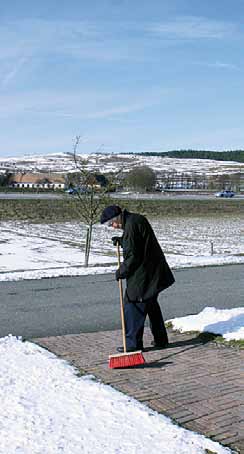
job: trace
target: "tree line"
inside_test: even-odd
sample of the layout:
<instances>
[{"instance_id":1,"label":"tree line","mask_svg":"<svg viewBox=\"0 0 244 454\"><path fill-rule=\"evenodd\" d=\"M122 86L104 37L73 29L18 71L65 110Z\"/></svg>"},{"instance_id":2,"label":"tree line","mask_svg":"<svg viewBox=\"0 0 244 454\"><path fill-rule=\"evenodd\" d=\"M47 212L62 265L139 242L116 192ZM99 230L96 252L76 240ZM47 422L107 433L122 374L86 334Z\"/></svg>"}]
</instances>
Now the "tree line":
<instances>
[{"instance_id":1,"label":"tree line","mask_svg":"<svg viewBox=\"0 0 244 454\"><path fill-rule=\"evenodd\" d=\"M154 152L132 153L125 153L128 154L148 156L159 156L172 158L195 159L209 159L214 160L227 161L244 162L244 150L217 151L200 150L184 149L179 150L173 150L166 152Z\"/></svg>"}]
</instances>

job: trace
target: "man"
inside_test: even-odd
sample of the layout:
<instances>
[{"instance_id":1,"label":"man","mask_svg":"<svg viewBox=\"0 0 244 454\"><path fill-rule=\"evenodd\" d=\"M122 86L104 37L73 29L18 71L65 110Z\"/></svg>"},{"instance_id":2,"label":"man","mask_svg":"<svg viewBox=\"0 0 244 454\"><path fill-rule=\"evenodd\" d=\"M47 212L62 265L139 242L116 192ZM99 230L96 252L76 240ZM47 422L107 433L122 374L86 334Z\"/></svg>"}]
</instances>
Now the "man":
<instances>
[{"instance_id":1,"label":"man","mask_svg":"<svg viewBox=\"0 0 244 454\"><path fill-rule=\"evenodd\" d=\"M151 330L154 337L154 347L165 348L168 344L168 338L159 304L157 300L159 293L174 283L174 277L167 263L163 252L158 242L151 226L145 216L127 211L126 209L122 210L118 205L110 205L103 210L101 217L101 224L106 224L116 229L123 229L123 237L113 237L112 239L114 246L118 241L123 249L123 261L116 273L116 279L126 279L127 286L124 297L124 306L127 352L143 349L143 336L145 320L147 315L149 316ZM123 347L118 347L118 352L123 352Z\"/></svg>"}]
</instances>

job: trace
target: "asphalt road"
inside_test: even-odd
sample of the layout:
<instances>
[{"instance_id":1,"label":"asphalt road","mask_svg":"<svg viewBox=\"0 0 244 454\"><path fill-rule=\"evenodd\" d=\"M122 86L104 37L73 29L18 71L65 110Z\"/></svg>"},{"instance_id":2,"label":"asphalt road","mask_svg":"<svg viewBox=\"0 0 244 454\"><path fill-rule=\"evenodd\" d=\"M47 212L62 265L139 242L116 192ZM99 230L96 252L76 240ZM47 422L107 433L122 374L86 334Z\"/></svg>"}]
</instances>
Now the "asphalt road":
<instances>
[{"instance_id":1,"label":"asphalt road","mask_svg":"<svg viewBox=\"0 0 244 454\"><path fill-rule=\"evenodd\" d=\"M54 193L26 193L28 192L23 193L15 192L17 193L11 192L0 192L0 199L15 199L19 200L28 199L58 199L64 197L64 195L62 195Z\"/></svg>"},{"instance_id":2,"label":"asphalt road","mask_svg":"<svg viewBox=\"0 0 244 454\"><path fill-rule=\"evenodd\" d=\"M168 200L166 199L177 200L179 199L184 200L203 200L216 199L215 193L203 194L195 193L179 192L178 194L174 192L167 192L163 193L155 192L146 194L148 193L142 194L138 193L111 193L110 196L115 199L119 198L119 199L150 200ZM69 198L75 197L72 195L56 193L33 193L5 192L0 192L0 199L16 199L20 200L27 199L61 199L66 197ZM233 198L223 199L226 200L232 200L239 199L244 200L244 194L236 194Z\"/></svg>"},{"instance_id":3,"label":"asphalt road","mask_svg":"<svg viewBox=\"0 0 244 454\"><path fill-rule=\"evenodd\" d=\"M58 278L12 282L0 282L0 337L10 334L22 336L26 338L47 336L115 329L120 327L119 294L117 284L112 274L75 277ZM174 272L176 283L170 288L160 294L160 303L165 319L197 313L207 306L213 306L219 308L231 308L244 306L244 265L224 266L178 270Z\"/></svg>"},{"instance_id":4,"label":"asphalt road","mask_svg":"<svg viewBox=\"0 0 244 454\"><path fill-rule=\"evenodd\" d=\"M119 193L111 194L111 197L116 198L122 199L145 200L184 200L204 200L215 199L219 200L219 199L223 200L223 198L219 198L215 196L215 193L202 193L181 191L177 192L179 193L173 192L165 192L159 193L161 192L147 193L131 193L127 194ZM237 194L231 198L224 198L224 200L233 200L238 199L244 200L244 194Z\"/></svg>"}]
</instances>

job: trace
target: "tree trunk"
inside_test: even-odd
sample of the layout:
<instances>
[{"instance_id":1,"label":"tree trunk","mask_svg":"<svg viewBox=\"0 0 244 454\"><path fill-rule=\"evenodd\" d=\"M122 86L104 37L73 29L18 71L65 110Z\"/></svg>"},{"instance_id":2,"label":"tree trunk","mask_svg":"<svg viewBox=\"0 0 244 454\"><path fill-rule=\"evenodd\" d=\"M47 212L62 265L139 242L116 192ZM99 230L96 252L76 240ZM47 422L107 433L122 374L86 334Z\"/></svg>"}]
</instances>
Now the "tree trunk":
<instances>
[{"instance_id":1,"label":"tree trunk","mask_svg":"<svg viewBox=\"0 0 244 454\"><path fill-rule=\"evenodd\" d=\"M85 250L85 264L84 262L85 267L88 267L89 263L89 258L91 245L92 229L93 225L91 224L90 224L87 229L86 239Z\"/></svg>"}]
</instances>

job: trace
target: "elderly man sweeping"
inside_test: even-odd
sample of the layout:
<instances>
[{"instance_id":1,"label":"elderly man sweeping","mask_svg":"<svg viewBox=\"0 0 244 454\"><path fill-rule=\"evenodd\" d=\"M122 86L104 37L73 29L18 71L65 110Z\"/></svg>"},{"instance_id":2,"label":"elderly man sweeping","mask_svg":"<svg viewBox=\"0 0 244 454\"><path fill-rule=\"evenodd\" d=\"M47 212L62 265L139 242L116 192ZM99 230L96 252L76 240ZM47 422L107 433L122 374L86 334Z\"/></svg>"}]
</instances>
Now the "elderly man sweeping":
<instances>
[{"instance_id":1,"label":"elderly man sweeping","mask_svg":"<svg viewBox=\"0 0 244 454\"><path fill-rule=\"evenodd\" d=\"M159 293L173 284L175 280L152 228L145 216L127 211L126 209L122 210L118 205L110 205L103 210L101 217L101 224L105 224L116 229L122 229L124 234L120 237L113 237L112 240L114 245L118 243L123 249L123 260L116 272L116 280L126 279L126 289L123 302L124 307L126 346L126 352L132 352L143 349L143 336L145 320L147 315L149 316L151 332L154 338L153 345L157 348L163 348L168 346L168 338L161 310L157 299ZM118 347L117 351L123 353L125 347Z\"/></svg>"}]
</instances>

